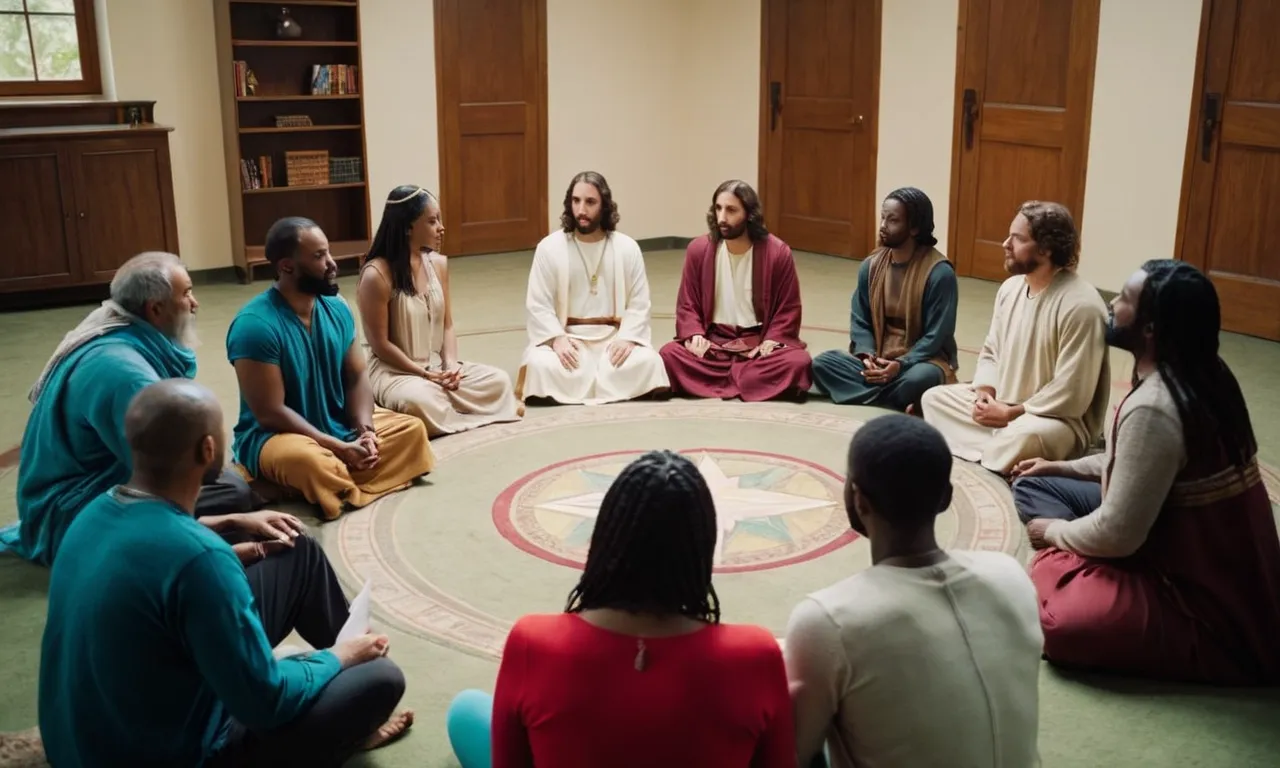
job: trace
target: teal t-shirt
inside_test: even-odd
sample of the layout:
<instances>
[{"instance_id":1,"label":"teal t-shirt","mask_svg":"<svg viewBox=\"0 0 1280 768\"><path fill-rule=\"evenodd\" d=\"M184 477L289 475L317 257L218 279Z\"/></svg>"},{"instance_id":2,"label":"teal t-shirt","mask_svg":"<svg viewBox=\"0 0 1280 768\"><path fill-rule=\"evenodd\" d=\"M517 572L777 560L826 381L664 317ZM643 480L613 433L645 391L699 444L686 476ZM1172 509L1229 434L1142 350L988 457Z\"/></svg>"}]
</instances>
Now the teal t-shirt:
<instances>
[{"instance_id":1,"label":"teal t-shirt","mask_svg":"<svg viewBox=\"0 0 1280 768\"><path fill-rule=\"evenodd\" d=\"M280 367L283 379L286 405L321 432L345 441L354 440L357 432L347 424L345 385L343 375L344 358L355 340L355 323L350 308L341 297L316 297L309 331L274 285L247 303L236 315L228 331L226 344L229 362L247 359ZM259 456L264 444L275 434L259 425L241 392L239 418L234 430L233 450L236 461L256 477L259 472Z\"/></svg>"},{"instance_id":2,"label":"teal t-shirt","mask_svg":"<svg viewBox=\"0 0 1280 768\"><path fill-rule=\"evenodd\" d=\"M192 351L178 345L149 323L138 322L91 340L72 352L54 368L29 417L22 441L17 489L18 527L0 534L0 541L25 558L44 565L51 564L66 530L83 507L112 486L126 481L131 473L131 456L124 434L124 416L133 397L144 387L165 378L195 378L196 358Z\"/></svg>"},{"instance_id":3,"label":"teal t-shirt","mask_svg":"<svg viewBox=\"0 0 1280 768\"><path fill-rule=\"evenodd\" d=\"M342 668L331 650L276 661L257 612L246 573L230 545L177 506L154 497L136 498L111 489L88 504L69 527L52 568L39 677L39 724L48 760L55 766L139 765L200 766L224 743L231 717L253 730L277 728L298 718Z\"/></svg>"}]
</instances>

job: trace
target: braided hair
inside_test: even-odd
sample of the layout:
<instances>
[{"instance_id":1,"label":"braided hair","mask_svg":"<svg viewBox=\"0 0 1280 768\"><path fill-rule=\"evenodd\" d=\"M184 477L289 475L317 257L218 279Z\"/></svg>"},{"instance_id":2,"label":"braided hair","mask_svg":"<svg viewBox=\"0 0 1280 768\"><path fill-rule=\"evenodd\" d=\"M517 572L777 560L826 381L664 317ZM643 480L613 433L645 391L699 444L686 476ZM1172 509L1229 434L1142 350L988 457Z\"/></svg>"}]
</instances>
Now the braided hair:
<instances>
[{"instance_id":1,"label":"braided hair","mask_svg":"<svg viewBox=\"0 0 1280 768\"><path fill-rule=\"evenodd\" d=\"M595 526L583 575L567 599L566 613L605 608L641 613L675 614L710 623L720 622L719 601L711 582L717 533L714 503L706 482L690 460L671 451L650 451L631 463L619 474L604 497Z\"/></svg>"},{"instance_id":2,"label":"braided hair","mask_svg":"<svg viewBox=\"0 0 1280 768\"><path fill-rule=\"evenodd\" d=\"M1157 368L1171 393L1183 425L1184 442L1189 461L1211 463L1221 460L1221 451L1237 467L1254 458L1257 446L1246 403L1236 379L1219 354L1220 309L1219 298L1212 283L1202 272L1186 262L1161 259L1146 262L1141 269L1148 274L1139 297L1135 322L1140 328L1150 324L1154 338L1154 356Z\"/></svg>"},{"instance_id":3,"label":"braided hair","mask_svg":"<svg viewBox=\"0 0 1280 768\"><path fill-rule=\"evenodd\" d=\"M938 243L937 239L933 234L935 226L933 206L931 200L922 190L914 187L902 187L891 192L886 196L886 200L896 200L902 204L906 212L908 228L918 230L914 240L919 246L932 247Z\"/></svg>"}]
</instances>

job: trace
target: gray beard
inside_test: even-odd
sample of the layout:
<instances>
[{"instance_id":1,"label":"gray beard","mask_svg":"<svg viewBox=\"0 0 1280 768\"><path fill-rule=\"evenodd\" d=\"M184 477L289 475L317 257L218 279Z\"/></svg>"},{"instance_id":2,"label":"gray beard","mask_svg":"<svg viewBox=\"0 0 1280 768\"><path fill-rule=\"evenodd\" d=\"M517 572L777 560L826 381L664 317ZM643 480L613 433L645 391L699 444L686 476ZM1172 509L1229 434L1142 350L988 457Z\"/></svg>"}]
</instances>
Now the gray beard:
<instances>
[{"instance_id":1,"label":"gray beard","mask_svg":"<svg viewBox=\"0 0 1280 768\"><path fill-rule=\"evenodd\" d=\"M178 345L193 351L201 345L195 325L195 314L187 313L180 316L171 338Z\"/></svg>"}]
</instances>

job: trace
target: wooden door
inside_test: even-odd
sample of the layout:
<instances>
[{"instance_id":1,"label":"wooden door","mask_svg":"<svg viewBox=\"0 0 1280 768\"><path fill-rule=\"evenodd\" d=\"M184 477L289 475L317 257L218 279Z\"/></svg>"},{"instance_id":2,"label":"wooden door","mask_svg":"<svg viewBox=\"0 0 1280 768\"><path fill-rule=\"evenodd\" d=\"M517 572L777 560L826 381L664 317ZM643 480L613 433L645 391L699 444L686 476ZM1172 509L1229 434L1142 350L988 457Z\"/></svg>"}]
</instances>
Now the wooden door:
<instances>
[{"instance_id":1,"label":"wooden door","mask_svg":"<svg viewBox=\"0 0 1280 768\"><path fill-rule=\"evenodd\" d=\"M995 280L1006 279L1002 244L1019 205L1030 198L1058 202L1069 208L1079 228L1082 220L1100 0L962 0L960 8L956 108L953 136L952 186L948 254L960 274Z\"/></svg>"},{"instance_id":2,"label":"wooden door","mask_svg":"<svg viewBox=\"0 0 1280 768\"><path fill-rule=\"evenodd\" d=\"M162 138L141 140L107 139L78 142L72 146L76 183L77 218L83 280L87 282L109 281L118 267L138 253L156 250L178 252L178 241L174 212L170 202L173 198L167 142Z\"/></svg>"},{"instance_id":3,"label":"wooden door","mask_svg":"<svg viewBox=\"0 0 1280 768\"><path fill-rule=\"evenodd\" d=\"M1272 0L1207 0L1202 21L1201 49L1186 160L1177 256L1210 275L1220 296L1223 329L1280 341L1280 42L1280 4Z\"/></svg>"},{"instance_id":4,"label":"wooden door","mask_svg":"<svg viewBox=\"0 0 1280 768\"><path fill-rule=\"evenodd\" d=\"M875 198L877 123L880 47L880 0L764 0L762 4L762 75L760 143L760 190L767 222L772 231L796 249L862 259L874 246L878 208Z\"/></svg>"},{"instance_id":5,"label":"wooden door","mask_svg":"<svg viewBox=\"0 0 1280 768\"><path fill-rule=\"evenodd\" d=\"M546 49L546 0L435 0L435 31L442 211L446 228L443 249L451 255L530 249L548 232Z\"/></svg>"},{"instance_id":6,"label":"wooden door","mask_svg":"<svg viewBox=\"0 0 1280 768\"><path fill-rule=\"evenodd\" d=\"M4 255L0 260L0 292L64 287L78 283L80 278L73 220L74 199L71 192L74 176L57 144L16 144L0 146L0 232L5 233Z\"/></svg>"}]
</instances>

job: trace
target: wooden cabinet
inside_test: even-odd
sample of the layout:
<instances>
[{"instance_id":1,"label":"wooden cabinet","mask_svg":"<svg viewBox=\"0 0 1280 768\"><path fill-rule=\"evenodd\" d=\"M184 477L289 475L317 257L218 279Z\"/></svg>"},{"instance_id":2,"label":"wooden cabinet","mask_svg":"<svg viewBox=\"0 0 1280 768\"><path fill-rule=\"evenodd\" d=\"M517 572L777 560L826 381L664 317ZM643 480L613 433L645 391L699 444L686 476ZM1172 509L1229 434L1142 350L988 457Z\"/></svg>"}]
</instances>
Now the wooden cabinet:
<instances>
[{"instance_id":1,"label":"wooden cabinet","mask_svg":"<svg viewBox=\"0 0 1280 768\"><path fill-rule=\"evenodd\" d=\"M0 228L5 246L0 251L0 294L108 284L118 267L137 253L154 249L179 253L167 127L146 125L76 125L53 127L36 126L0 128Z\"/></svg>"}]
</instances>

